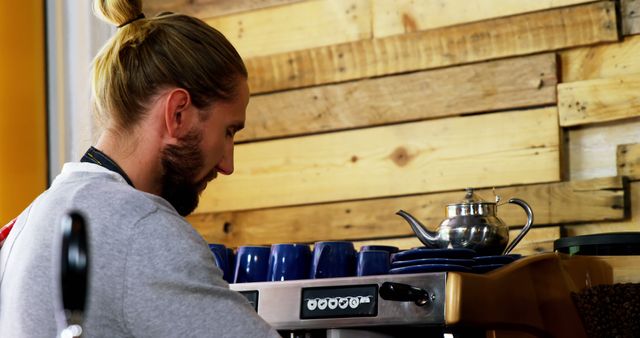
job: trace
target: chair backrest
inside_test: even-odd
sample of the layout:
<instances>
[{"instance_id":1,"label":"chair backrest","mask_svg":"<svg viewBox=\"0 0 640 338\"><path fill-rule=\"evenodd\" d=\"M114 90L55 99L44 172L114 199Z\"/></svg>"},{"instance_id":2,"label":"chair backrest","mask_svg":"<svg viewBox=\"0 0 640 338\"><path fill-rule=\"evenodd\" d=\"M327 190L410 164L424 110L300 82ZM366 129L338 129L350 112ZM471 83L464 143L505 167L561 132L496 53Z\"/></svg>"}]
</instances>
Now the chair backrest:
<instances>
[{"instance_id":1,"label":"chair backrest","mask_svg":"<svg viewBox=\"0 0 640 338\"><path fill-rule=\"evenodd\" d=\"M90 259L89 252L89 247L87 235L87 224L84 217L79 212L71 212L64 217L61 223L61 237L59 275L61 304L63 316L62 331L73 337L81 335L82 331L81 327L85 308L88 289L88 279Z\"/></svg>"}]
</instances>

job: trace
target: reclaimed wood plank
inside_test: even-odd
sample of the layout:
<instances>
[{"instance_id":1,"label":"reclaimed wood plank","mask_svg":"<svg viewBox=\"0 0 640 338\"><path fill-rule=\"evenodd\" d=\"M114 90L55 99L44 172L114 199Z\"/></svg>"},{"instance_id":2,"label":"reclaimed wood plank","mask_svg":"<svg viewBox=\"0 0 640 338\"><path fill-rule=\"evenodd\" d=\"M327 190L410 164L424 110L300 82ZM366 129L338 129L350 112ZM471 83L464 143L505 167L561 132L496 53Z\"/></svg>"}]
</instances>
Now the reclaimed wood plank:
<instances>
[{"instance_id":1,"label":"reclaimed wood plank","mask_svg":"<svg viewBox=\"0 0 640 338\"><path fill-rule=\"evenodd\" d=\"M604 222L580 224L566 225L562 225L563 234L568 237L571 236L575 236L596 234L620 232L636 232L640 231L640 224L636 221L635 223L627 221L620 221L618 222Z\"/></svg>"},{"instance_id":2,"label":"reclaimed wood plank","mask_svg":"<svg viewBox=\"0 0 640 338\"><path fill-rule=\"evenodd\" d=\"M567 144L568 151L569 173L568 177L572 180L580 180L597 177L602 177L613 176L617 174L616 157L617 145L622 144L640 143L640 118L635 118L628 120L616 121L600 124L588 125L576 128L569 128L565 135L568 139L563 143Z\"/></svg>"},{"instance_id":3,"label":"reclaimed wood plank","mask_svg":"<svg viewBox=\"0 0 640 338\"><path fill-rule=\"evenodd\" d=\"M151 17L163 12L173 12L185 14L197 17L201 19L232 14L283 5L304 1L306 0L145 0L143 3L143 11L147 17Z\"/></svg>"},{"instance_id":4,"label":"reclaimed wood plank","mask_svg":"<svg viewBox=\"0 0 640 338\"><path fill-rule=\"evenodd\" d=\"M559 132L556 107L458 117L284 139L236 145L234 155L236 166L233 176L220 177L203 192L198 212L228 211L378 197L450 190L472 186L481 187L554 181L559 180Z\"/></svg>"},{"instance_id":5,"label":"reclaimed wood plank","mask_svg":"<svg viewBox=\"0 0 640 338\"><path fill-rule=\"evenodd\" d=\"M312 0L284 6L274 7L256 11L206 19L205 22L214 27L224 34L235 47L243 58L287 52L304 49L337 44L372 38L370 0ZM250 72L251 77L264 76L256 73Z\"/></svg>"},{"instance_id":6,"label":"reclaimed wood plank","mask_svg":"<svg viewBox=\"0 0 640 338\"><path fill-rule=\"evenodd\" d=\"M592 222L580 224L565 224L561 226L561 230L564 236L576 236L602 233L621 232L640 232L640 181L633 181L629 183L627 200L625 202L628 209L628 215L623 219L618 221L600 222Z\"/></svg>"},{"instance_id":7,"label":"reclaimed wood plank","mask_svg":"<svg viewBox=\"0 0 640 338\"><path fill-rule=\"evenodd\" d=\"M632 75L567 83L558 84L558 106L561 126L565 127L612 121L640 116L640 74Z\"/></svg>"},{"instance_id":8,"label":"reclaimed wood plank","mask_svg":"<svg viewBox=\"0 0 640 338\"><path fill-rule=\"evenodd\" d=\"M409 0L396 0L394 1L374 1L373 8L373 28L375 37L382 37L413 32L473 22L513 15L590 2L595 0L493 0L489 2L485 0L423 0L419 1Z\"/></svg>"},{"instance_id":9,"label":"reclaimed wood plank","mask_svg":"<svg viewBox=\"0 0 640 338\"><path fill-rule=\"evenodd\" d=\"M405 237L388 238L378 239L354 241L353 240L354 246L357 250L361 250L362 246L369 245L381 245L396 246L401 250L405 250L418 247L422 247L424 246L417 237L413 236L409 236Z\"/></svg>"},{"instance_id":10,"label":"reclaimed wood plank","mask_svg":"<svg viewBox=\"0 0 640 338\"><path fill-rule=\"evenodd\" d=\"M364 40L267 56L250 58L245 60L250 76L249 81L252 94L261 93L398 73L443 67L500 58L561 49L618 40L614 3L606 1L584 5L550 10L462 25L369 40Z\"/></svg>"},{"instance_id":11,"label":"reclaimed wood plank","mask_svg":"<svg viewBox=\"0 0 640 338\"><path fill-rule=\"evenodd\" d=\"M627 176L633 180L640 180L640 143L635 143L633 144L626 144L618 145L616 154L617 169L618 175L623 176Z\"/></svg>"},{"instance_id":12,"label":"reclaimed wood plank","mask_svg":"<svg viewBox=\"0 0 640 338\"><path fill-rule=\"evenodd\" d=\"M556 239L551 239L543 241L535 242L526 242L519 244L513 249L511 253L516 254L520 254L524 256L527 256L536 254L553 252L553 243Z\"/></svg>"},{"instance_id":13,"label":"reclaimed wood plank","mask_svg":"<svg viewBox=\"0 0 640 338\"><path fill-rule=\"evenodd\" d=\"M632 37L626 37L622 42L572 49L560 52L561 74L561 82L574 82L594 79L628 75L640 73L640 62L638 56L640 53L640 36L634 36Z\"/></svg>"},{"instance_id":14,"label":"reclaimed wood plank","mask_svg":"<svg viewBox=\"0 0 640 338\"><path fill-rule=\"evenodd\" d=\"M262 95L252 96L247 111L247 127L235 137L237 141L252 140L378 125L399 122L457 115L461 114L556 104L557 65L555 53L537 55L442 69L294 90Z\"/></svg>"},{"instance_id":15,"label":"reclaimed wood plank","mask_svg":"<svg viewBox=\"0 0 640 338\"><path fill-rule=\"evenodd\" d=\"M621 11L622 27L622 33L625 35L629 35L640 34L640 0L620 0Z\"/></svg>"},{"instance_id":16,"label":"reclaimed wood plank","mask_svg":"<svg viewBox=\"0 0 640 338\"><path fill-rule=\"evenodd\" d=\"M640 266L640 256L598 256L597 259L607 263L613 269L613 283L640 283L640 275L638 272L638 266Z\"/></svg>"},{"instance_id":17,"label":"reclaimed wood plank","mask_svg":"<svg viewBox=\"0 0 640 338\"><path fill-rule=\"evenodd\" d=\"M412 229L395 212L400 209L405 209L433 229L445 218L445 207L462 199L464 192L458 191L441 193L303 206L217 213L195 214L187 219L209 242L221 242L233 245L287 242L311 242L319 240L358 240L413 235ZM497 188L495 192L505 201L513 197L521 198L529 203L534 213L534 226L608 220L620 220L624 219L625 193L622 180L619 176L580 181ZM510 227L522 226L526 220L524 212L517 206L506 204L499 207L498 216ZM486 200L492 200L493 193L492 189L483 189L476 192Z\"/></svg>"}]
</instances>

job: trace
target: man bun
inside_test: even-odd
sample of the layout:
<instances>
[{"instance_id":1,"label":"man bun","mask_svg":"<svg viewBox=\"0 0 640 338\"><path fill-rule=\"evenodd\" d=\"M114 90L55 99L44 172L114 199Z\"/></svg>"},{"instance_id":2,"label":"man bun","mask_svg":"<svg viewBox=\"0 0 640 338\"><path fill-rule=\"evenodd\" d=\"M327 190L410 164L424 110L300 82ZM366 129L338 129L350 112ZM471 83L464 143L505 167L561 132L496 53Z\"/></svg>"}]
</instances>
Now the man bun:
<instances>
[{"instance_id":1,"label":"man bun","mask_svg":"<svg viewBox=\"0 0 640 338\"><path fill-rule=\"evenodd\" d=\"M94 0L94 11L97 17L107 22L116 26L121 26L138 18L142 13L142 0Z\"/></svg>"}]
</instances>

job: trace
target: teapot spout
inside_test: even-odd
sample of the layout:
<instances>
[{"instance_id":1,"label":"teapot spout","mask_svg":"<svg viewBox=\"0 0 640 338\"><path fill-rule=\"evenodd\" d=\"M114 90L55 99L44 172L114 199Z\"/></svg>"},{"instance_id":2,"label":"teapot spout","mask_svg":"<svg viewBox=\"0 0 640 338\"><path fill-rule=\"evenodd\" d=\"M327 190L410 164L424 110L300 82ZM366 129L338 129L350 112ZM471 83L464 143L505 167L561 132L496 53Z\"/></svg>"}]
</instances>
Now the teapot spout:
<instances>
[{"instance_id":1,"label":"teapot spout","mask_svg":"<svg viewBox=\"0 0 640 338\"><path fill-rule=\"evenodd\" d=\"M403 210L399 210L396 214L400 216L406 220L409 224L420 241L427 247L436 248L434 247L439 247L438 243L440 238L439 233L430 231L421 223L414 217L410 214Z\"/></svg>"}]
</instances>

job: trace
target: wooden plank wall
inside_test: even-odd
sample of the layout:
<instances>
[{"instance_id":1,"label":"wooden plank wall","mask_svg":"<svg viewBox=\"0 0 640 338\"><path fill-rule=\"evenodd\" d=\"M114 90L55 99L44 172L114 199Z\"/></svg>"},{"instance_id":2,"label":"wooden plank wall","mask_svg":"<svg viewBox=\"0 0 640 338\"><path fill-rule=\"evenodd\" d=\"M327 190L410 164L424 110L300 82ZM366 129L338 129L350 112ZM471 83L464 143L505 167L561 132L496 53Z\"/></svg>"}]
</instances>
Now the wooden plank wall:
<instances>
[{"instance_id":1,"label":"wooden plank wall","mask_svg":"<svg viewBox=\"0 0 640 338\"><path fill-rule=\"evenodd\" d=\"M146 0L146 14L167 10L194 14L224 33L240 51L248 68L252 96L247 112L247 128L236 137L236 173L213 181L202 195L200 207L188 218L205 239L231 246L347 239L358 244L392 244L406 248L420 245L407 224L393 213L399 209L408 210L433 227L443 218L446 204L462 200L464 187L476 187L485 199L520 197L531 203L536 219L533 229L515 251L528 254L553 250L553 240L563 236L613 231L640 231L640 149L640 43L637 0L602 1L584 0L454 0L394 1L372 0L268 0L220 1ZM520 208L501 204L499 214L512 229L513 236L526 219Z\"/></svg>"}]
</instances>

